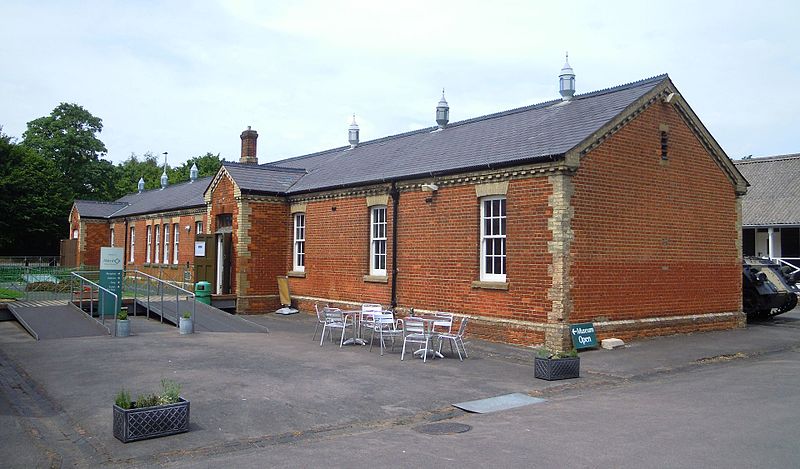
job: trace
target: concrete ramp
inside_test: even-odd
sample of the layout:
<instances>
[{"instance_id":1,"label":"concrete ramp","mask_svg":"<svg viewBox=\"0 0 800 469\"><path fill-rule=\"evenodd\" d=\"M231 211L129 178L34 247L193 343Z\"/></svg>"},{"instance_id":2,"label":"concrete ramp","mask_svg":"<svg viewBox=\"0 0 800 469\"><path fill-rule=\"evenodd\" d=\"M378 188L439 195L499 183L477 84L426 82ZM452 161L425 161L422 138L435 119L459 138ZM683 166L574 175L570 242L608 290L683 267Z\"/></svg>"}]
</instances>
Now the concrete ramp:
<instances>
[{"instance_id":1,"label":"concrete ramp","mask_svg":"<svg viewBox=\"0 0 800 469\"><path fill-rule=\"evenodd\" d=\"M195 332L231 332L254 333L265 333L269 330L264 326L255 323L240 316L233 315L217 308L197 302L195 314ZM191 312L194 300L166 301L162 302L150 300L148 308L148 301L139 299L136 304L145 309L149 309L150 313L161 316L174 324L178 324L178 318L186 311Z\"/></svg>"},{"instance_id":2,"label":"concrete ramp","mask_svg":"<svg viewBox=\"0 0 800 469\"><path fill-rule=\"evenodd\" d=\"M73 304L62 301L52 300L54 301L29 301L9 303L7 306L9 310L23 327L37 340L53 339L73 337L84 337L109 335L111 326L105 327L90 317Z\"/></svg>"}]
</instances>

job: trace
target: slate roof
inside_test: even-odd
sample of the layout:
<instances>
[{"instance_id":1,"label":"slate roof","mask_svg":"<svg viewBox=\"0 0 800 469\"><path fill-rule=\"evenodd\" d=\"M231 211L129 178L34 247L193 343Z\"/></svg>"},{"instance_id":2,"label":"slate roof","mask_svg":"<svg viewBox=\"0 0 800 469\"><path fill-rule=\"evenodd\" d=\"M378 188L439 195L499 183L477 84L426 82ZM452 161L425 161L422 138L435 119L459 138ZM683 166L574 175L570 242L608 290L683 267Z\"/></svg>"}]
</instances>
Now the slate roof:
<instances>
[{"instance_id":1,"label":"slate roof","mask_svg":"<svg viewBox=\"0 0 800 469\"><path fill-rule=\"evenodd\" d=\"M747 226L770 225L793 225L800 224L800 154L791 154L776 156L733 161L737 168L751 185L742 200L742 223Z\"/></svg>"},{"instance_id":2,"label":"slate roof","mask_svg":"<svg viewBox=\"0 0 800 469\"><path fill-rule=\"evenodd\" d=\"M106 218L115 212L127 206L125 203L113 202L105 202L86 200L75 200L74 203L79 213L82 218Z\"/></svg>"},{"instance_id":3,"label":"slate roof","mask_svg":"<svg viewBox=\"0 0 800 469\"><path fill-rule=\"evenodd\" d=\"M273 165L257 165L227 162L223 162L223 165L239 187L243 193L286 193L293 184L294 184L307 173L304 169L292 168L284 168Z\"/></svg>"},{"instance_id":4,"label":"slate roof","mask_svg":"<svg viewBox=\"0 0 800 469\"><path fill-rule=\"evenodd\" d=\"M449 124L445 130L432 127L361 143L354 150L347 146L265 164L258 167L305 169L308 173L297 180L285 193L290 194L430 175L439 175L483 168L506 166L558 158L591 135L641 97L669 78L666 74L616 87L576 96L567 103L560 99ZM258 177L253 169L243 169L250 179Z\"/></svg>"},{"instance_id":5,"label":"slate roof","mask_svg":"<svg viewBox=\"0 0 800 469\"><path fill-rule=\"evenodd\" d=\"M162 212L202 206L205 206L204 193L213 177L198 178L194 183L187 182L169 185L163 189L155 189L129 194L113 202L104 202L76 200L75 203L81 217L92 218L114 218L149 213Z\"/></svg>"}]
</instances>

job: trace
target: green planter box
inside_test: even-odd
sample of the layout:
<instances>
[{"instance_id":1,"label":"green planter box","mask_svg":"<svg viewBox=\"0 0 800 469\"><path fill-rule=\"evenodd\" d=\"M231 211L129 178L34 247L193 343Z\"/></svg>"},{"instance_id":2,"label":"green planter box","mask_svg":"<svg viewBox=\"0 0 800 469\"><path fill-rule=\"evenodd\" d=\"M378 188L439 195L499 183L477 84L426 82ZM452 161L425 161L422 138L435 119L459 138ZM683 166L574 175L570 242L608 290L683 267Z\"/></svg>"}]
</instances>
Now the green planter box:
<instances>
[{"instance_id":1,"label":"green planter box","mask_svg":"<svg viewBox=\"0 0 800 469\"><path fill-rule=\"evenodd\" d=\"M580 366L580 357L561 358L553 359L535 357L534 370L534 377L548 381L575 378L579 378Z\"/></svg>"}]
</instances>

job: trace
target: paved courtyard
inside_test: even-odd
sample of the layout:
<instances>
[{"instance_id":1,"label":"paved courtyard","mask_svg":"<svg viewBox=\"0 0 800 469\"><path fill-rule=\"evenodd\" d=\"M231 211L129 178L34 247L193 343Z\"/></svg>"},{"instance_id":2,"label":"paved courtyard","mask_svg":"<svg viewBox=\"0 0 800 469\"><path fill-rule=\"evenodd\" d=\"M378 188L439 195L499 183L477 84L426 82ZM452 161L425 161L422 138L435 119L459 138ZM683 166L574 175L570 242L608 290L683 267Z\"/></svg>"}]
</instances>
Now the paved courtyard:
<instances>
[{"instance_id":1,"label":"paved courtyard","mask_svg":"<svg viewBox=\"0 0 800 469\"><path fill-rule=\"evenodd\" d=\"M0 457L12 467L126 465L149 466L196 464L233 458L257 466L258 457L246 458L261 448L313 448L316 441L347 441L357 434L373 442L380 434L406 432L425 422L475 420L450 404L517 392L548 398L542 409L558 410L557 402L684 370L693 370L795 350L800 344L800 314L794 311L770 323L758 324L742 330L671 337L634 343L624 349L612 351L596 350L582 353L582 378L552 383L532 378L533 350L468 340L470 358L461 362L452 356L423 363L418 359L399 360L400 347L381 357L378 349L359 346L339 348L337 343L312 341L314 322L310 315L248 317L270 328L270 333L201 333L181 337L176 329L137 317L131 326L136 335L126 338L96 337L35 341L13 321L0 322ZM124 444L112 437L112 402L122 387L134 395L158 390L161 378L170 378L182 384L184 396L191 401L191 432L169 437ZM279 465L293 465L287 460L275 459ZM487 421L503 420L499 412Z\"/></svg>"}]
</instances>

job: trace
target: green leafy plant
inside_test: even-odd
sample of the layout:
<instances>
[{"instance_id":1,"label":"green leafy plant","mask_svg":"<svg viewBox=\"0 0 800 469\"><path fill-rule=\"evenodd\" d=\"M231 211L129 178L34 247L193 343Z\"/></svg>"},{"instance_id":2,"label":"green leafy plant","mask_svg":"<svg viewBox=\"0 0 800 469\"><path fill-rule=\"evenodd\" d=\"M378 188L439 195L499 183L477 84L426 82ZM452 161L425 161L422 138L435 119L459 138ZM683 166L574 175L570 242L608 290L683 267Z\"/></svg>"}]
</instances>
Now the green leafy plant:
<instances>
[{"instance_id":1,"label":"green leafy plant","mask_svg":"<svg viewBox=\"0 0 800 469\"><path fill-rule=\"evenodd\" d=\"M179 398L181 387L181 385L176 382L172 380L166 379L161 379L162 392L159 398L161 404L170 404L179 402Z\"/></svg>"},{"instance_id":2,"label":"green leafy plant","mask_svg":"<svg viewBox=\"0 0 800 469\"><path fill-rule=\"evenodd\" d=\"M190 319L191 317L191 313L188 311L187 311L183 313L183 318L186 319Z\"/></svg>"},{"instance_id":3,"label":"green leafy plant","mask_svg":"<svg viewBox=\"0 0 800 469\"><path fill-rule=\"evenodd\" d=\"M562 352L553 352L550 350L545 348L541 348L537 350L537 357L541 358L550 359L570 358L577 357L578 355L577 349L573 348L570 350Z\"/></svg>"},{"instance_id":4,"label":"green leafy plant","mask_svg":"<svg viewBox=\"0 0 800 469\"><path fill-rule=\"evenodd\" d=\"M130 395L123 387L117 394L115 400L115 404L121 408L126 409L131 409L131 400Z\"/></svg>"},{"instance_id":5,"label":"green leafy plant","mask_svg":"<svg viewBox=\"0 0 800 469\"><path fill-rule=\"evenodd\" d=\"M127 320L128 318L128 314L126 310L122 310L117 313L117 319L120 320Z\"/></svg>"},{"instance_id":6,"label":"green leafy plant","mask_svg":"<svg viewBox=\"0 0 800 469\"><path fill-rule=\"evenodd\" d=\"M172 380L165 378L161 380L161 394L152 393L146 394L139 394L135 401L131 401L130 395L127 390L122 389L117 395L115 399L115 404L123 409L138 408L143 408L176 403L180 402L180 397L181 385Z\"/></svg>"},{"instance_id":7,"label":"green leafy plant","mask_svg":"<svg viewBox=\"0 0 800 469\"><path fill-rule=\"evenodd\" d=\"M146 395L142 394L138 395L135 403L135 407L138 408L152 407L155 406L160 405L160 396L151 393Z\"/></svg>"}]
</instances>

